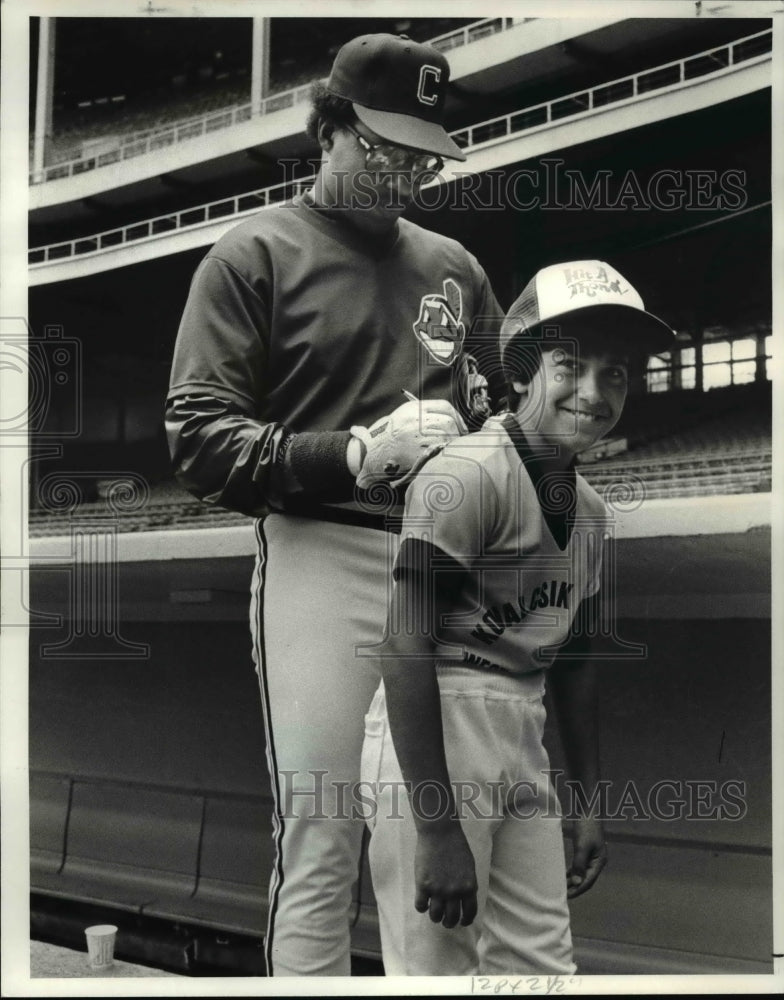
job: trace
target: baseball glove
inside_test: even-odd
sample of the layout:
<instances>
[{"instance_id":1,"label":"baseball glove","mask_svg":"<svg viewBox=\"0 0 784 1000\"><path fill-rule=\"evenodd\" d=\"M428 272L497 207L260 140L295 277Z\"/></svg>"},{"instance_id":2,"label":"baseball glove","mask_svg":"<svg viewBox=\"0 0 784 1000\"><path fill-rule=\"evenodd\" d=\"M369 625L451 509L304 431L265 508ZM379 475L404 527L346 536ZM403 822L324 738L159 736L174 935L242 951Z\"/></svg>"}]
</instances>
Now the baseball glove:
<instances>
[{"instance_id":1,"label":"baseball glove","mask_svg":"<svg viewBox=\"0 0 784 1000\"><path fill-rule=\"evenodd\" d=\"M416 400L404 403L390 414L378 420L369 427L354 426L350 429L353 436L359 439L364 447L364 455L356 481L359 488L368 489L378 482L385 482L396 488L406 484L413 478L426 461L443 448L450 440L467 432L466 424L450 403L444 400Z\"/></svg>"}]
</instances>

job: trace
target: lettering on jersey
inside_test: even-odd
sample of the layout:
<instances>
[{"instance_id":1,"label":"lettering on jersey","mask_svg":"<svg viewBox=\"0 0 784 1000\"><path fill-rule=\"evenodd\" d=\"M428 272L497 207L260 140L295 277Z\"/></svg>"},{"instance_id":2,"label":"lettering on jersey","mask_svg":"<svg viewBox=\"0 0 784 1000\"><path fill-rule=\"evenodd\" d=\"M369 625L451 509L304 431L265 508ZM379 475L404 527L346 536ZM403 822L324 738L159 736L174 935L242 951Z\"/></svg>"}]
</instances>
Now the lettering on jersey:
<instances>
[{"instance_id":1,"label":"lettering on jersey","mask_svg":"<svg viewBox=\"0 0 784 1000\"><path fill-rule=\"evenodd\" d=\"M570 291L570 299L581 293L592 299L599 292L617 294L621 296L627 294L628 288L622 288L618 278L610 282L606 269L601 266L597 271L581 268L564 268L564 274L567 286Z\"/></svg>"},{"instance_id":2,"label":"lettering on jersey","mask_svg":"<svg viewBox=\"0 0 784 1000\"><path fill-rule=\"evenodd\" d=\"M523 622L531 611L546 607L570 610L570 597L575 583L561 580L543 581L534 587L526 604L524 595L520 595L515 603L507 602L499 606L495 605L485 610L480 620L470 632L470 636L489 646L493 645L505 632L507 628L519 625Z\"/></svg>"},{"instance_id":3,"label":"lettering on jersey","mask_svg":"<svg viewBox=\"0 0 784 1000\"><path fill-rule=\"evenodd\" d=\"M486 669L499 669L491 661L486 658L477 655L468 651L464 651L463 658L463 662L468 664Z\"/></svg>"},{"instance_id":4,"label":"lettering on jersey","mask_svg":"<svg viewBox=\"0 0 784 1000\"><path fill-rule=\"evenodd\" d=\"M423 296L420 302L419 316L412 326L416 336L436 361L444 365L450 365L460 353L465 336L465 329L462 319L462 296L461 289L453 279L448 278L443 281L443 295L436 293Z\"/></svg>"}]
</instances>

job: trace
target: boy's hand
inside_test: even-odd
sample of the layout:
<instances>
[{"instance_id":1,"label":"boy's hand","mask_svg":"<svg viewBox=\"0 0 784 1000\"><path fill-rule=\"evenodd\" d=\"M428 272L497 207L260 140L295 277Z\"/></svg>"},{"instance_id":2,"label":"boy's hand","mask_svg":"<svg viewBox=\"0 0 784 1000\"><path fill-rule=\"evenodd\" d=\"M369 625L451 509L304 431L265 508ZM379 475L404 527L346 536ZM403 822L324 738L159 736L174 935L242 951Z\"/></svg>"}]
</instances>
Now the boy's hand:
<instances>
[{"instance_id":1,"label":"boy's hand","mask_svg":"<svg viewBox=\"0 0 784 1000\"><path fill-rule=\"evenodd\" d=\"M473 856L458 820L453 820L449 826L418 831L415 861L415 908L422 913L429 912L430 919L435 923L442 923L445 928L453 928L459 923L464 926L471 924L477 913L477 883Z\"/></svg>"},{"instance_id":2,"label":"boy's hand","mask_svg":"<svg viewBox=\"0 0 784 1000\"><path fill-rule=\"evenodd\" d=\"M594 883L607 862L607 851L601 823L597 820L587 816L575 821L572 831L573 852L572 863L567 873L567 897L573 898L587 891Z\"/></svg>"}]
</instances>

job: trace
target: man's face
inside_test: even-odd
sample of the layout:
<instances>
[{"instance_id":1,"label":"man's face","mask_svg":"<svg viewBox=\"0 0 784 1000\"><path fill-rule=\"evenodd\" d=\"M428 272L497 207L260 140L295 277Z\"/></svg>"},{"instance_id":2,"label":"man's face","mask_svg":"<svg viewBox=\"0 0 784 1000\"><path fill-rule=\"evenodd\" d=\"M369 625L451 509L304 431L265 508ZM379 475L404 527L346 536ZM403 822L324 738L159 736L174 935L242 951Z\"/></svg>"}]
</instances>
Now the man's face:
<instances>
[{"instance_id":1,"label":"man's face","mask_svg":"<svg viewBox=\"0 0 784 1000\"><path fill-rule=\"evenodd\" d=\"M559 444L564 454L571 456L585 450L611 431L621 416L628 389L628 359L613 350L581 348L576 342L543 349L541 364L518 408L518 415L524 428L532 431L549 443Z\"/></svg>"},{"instance_id":2,"label":"man's face","mask_svg":"<svg viewBox=\"0 0 784 1000\"><path fill-rule=\"evenodd\" d=\"M337 128L333 135L333 145L330 155L330 169L337 206L349 208L353 221L368 231L381 231L392 226L412 201L416 185L416 169L412 170L417 153L397 147L381 138L358 120L349 128ZM368 151L361 143L361 138L371 146L381 145L400 152L399 165L392 169L376 169L373 165L373 155L369 156L372 166L368 166Z\"/></svg>"}]
</instances>

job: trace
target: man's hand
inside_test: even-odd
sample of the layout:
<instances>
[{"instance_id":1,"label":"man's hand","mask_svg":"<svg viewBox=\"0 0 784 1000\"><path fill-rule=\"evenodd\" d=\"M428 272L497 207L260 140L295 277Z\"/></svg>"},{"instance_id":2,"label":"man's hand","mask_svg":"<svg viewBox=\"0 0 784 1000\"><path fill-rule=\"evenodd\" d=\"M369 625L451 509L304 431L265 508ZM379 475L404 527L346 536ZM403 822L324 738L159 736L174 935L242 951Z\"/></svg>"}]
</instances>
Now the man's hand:
<instances>
[{"instance_id":1,"label":"man's hand","mask_svg":"<svg viewBox=\"0 0 784 1000\"><path fill-rule=\"evenodd\" d=\"M350 446L352 452L347 452L347 461L351 469L359 460L359 469L356 479L357 487L369 489L379 482L385 482L396 488L409 483L427 460L444 448L448 442L468 431L461 416L447 400L413 400L402 404L390 414L378 420L368 428L356 425L351 427L352 438L362 444L361 454L357 457L356 446Z\"/></svg>"},{"instance_id":2,"label":"man's hand","mask_svg":"<svg viewBox=\"0 0 784 1000\"><path fill-rule=\"evenodd\" d=\"M453 928L459 923L464 926L471 924L477 913L477 883L473 856L458 820L454 820L447 826L441 826L428 830L420 828L418 832L415 860L415 908L422 913L429 912L430 919L435 923L442 923L445 928Z\"/></svg>"},{"instance_id":3,"label":"man's hand","mask_svg":"<svg viewBox=\"0 0 784 1000\"><path fill-rule=\"evenodd\" d=\"M590 817L584 817L575 821L572 831L573 853L572 863L567 873L567 895L570 899L578 896L590 889L607 863L607 850L601 823L597 820Z\"/></svg>"}]
</instances>

